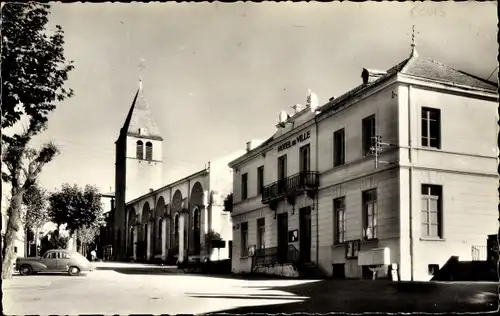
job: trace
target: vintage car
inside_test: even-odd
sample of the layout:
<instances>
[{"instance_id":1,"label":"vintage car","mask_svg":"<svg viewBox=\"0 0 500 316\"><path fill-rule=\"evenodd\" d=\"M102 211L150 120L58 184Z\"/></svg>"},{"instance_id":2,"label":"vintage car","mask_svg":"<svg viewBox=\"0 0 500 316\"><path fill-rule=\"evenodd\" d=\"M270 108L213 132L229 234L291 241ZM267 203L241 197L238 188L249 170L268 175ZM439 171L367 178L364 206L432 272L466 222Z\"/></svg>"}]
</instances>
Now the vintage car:
<instances>
[{"instance_id":1,"label":"vintage car","mask_svg":"<svg viewBox=\"0 0 500 316\"><path fill-rule=\"evenodd\" d=\"M62 249L52 249L54 250L49 250L41 257L18 257L16 260L16 270L18 270L21 275L28 275L39 272L64 272L73 276L78 275L82 272L92 271L93 267L90 261L77 252L73 252Z\"/></svg>"}]
</instances>

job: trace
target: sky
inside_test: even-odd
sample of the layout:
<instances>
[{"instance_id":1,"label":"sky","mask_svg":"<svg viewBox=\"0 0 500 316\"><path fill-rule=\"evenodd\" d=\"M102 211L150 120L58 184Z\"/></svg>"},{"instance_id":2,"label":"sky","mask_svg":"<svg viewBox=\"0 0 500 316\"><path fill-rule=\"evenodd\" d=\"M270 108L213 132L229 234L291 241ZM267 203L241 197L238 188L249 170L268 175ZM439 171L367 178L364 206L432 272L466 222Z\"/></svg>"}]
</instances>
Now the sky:
<instances>
[{"instance_id":1,"label":"sky","mask_svg":"<svg viewBox=\"0 0 500 316\"><path fill-rule=\"evenodd\" d=\"M292 112L291 105L305 103L309 88L318 95L321 104L333 96L339 96L362 82L360 76L363 68L387 70L410 55L412 25L415 25L418 54L486 79L497 67L497 20L495 3L466 2L430 3L349 2L313 3L171 3L121 4L52 3L50 28L60 24L65 32L65 53L68 60L73 60L75 68L70 74L66 85L74 90L75 96L60 103L49 119L49 128L35 140L34 146L53 139L60 147L62 154L45 167L40 178L41 184L50 190L66 182L82 185L95 183L104 193L114 189L114 145L138 86L138 79L142 76L144 93L163 137L163 179L164 185L204 168L207 162L243 150L247 141L254 139L265 139L273 135L280 110ZM496 70L490 79L497 82Z\"/></svg>"}]
</instances>

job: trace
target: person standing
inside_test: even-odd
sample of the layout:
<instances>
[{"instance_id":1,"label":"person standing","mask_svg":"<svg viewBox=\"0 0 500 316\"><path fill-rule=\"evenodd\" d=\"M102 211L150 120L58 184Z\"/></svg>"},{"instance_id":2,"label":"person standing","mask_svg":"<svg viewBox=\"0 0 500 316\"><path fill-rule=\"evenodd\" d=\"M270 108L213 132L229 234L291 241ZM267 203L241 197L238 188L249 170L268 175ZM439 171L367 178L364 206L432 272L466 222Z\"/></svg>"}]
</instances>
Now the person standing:
<instances>
[{"instance_id":1,"label":"person standing","mask_svg":"<svg viewBox=\"0 0 500 316\"><path fill-rule=\"evenodd\" d=\"M94 261L95 261L96 257L96 252L97 251L93 250L91 252L91 260Z\"/></svg>"}]
</instances>

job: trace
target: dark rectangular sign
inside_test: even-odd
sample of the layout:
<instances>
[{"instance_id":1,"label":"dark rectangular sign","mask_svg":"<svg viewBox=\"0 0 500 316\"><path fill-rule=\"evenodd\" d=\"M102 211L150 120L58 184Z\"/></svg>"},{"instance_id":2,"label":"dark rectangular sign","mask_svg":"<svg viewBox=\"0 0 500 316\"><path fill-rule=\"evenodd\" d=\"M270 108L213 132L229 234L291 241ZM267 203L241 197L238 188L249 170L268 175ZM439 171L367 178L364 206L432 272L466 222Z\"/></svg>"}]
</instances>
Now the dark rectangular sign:
<instances>
[{"instance_id":1,"label":"dark rectangular sign","mask_svg":"<svg viewBox=\"0 0 500 316\"><path fill-rule=\"evenodd\" d=\"M308 131L303 133L297 136L293 139L287 141L278 146L277 152L278 151L279 152L292 147L299 143L300 143L310 138L311 135L310 130Z\"/></svg>"},{"instance_id":2,"label":"dark rectangular sign","mask_svg":"<svg viewBox=\"0 0 500 316\"><path fill-rule=\"evenodd\" d=\"M212 240L212 248L225 248L225 244L226 244L224 240Z\"/></svg>"}]
</instances>

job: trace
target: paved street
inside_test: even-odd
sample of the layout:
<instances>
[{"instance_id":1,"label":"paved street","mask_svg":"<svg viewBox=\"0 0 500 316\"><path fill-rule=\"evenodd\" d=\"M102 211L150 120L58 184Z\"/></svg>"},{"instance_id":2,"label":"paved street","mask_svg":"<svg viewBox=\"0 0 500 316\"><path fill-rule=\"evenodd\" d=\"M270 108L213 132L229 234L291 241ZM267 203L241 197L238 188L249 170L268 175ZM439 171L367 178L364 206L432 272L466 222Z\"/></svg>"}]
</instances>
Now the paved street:
<instances>
[{"instance_id":1,"label":"paved street","mask_svg":"<svg viewBox=\"0 0 500 316\"><path fill-rule=\"evenodd\" d=\"M185 313L196 314L217 312L246 313L252 312L275 313L344 311L348 312L381 311L391 312L400 311L421 311L434 312L457 311L491 311L497 308L497 285L493 283L434 283L416 284L362 281L346 281L264 280L256 278L247 279L232 277L220 277L182 274L173 267L131 264L100 264L102 268L107 270L97 270L85 276L72 277L64 275L37 275L25 277L18 276L4 282L4 313L12 315L43 314L177 314Z\"/></svg>"}]
</instances>

